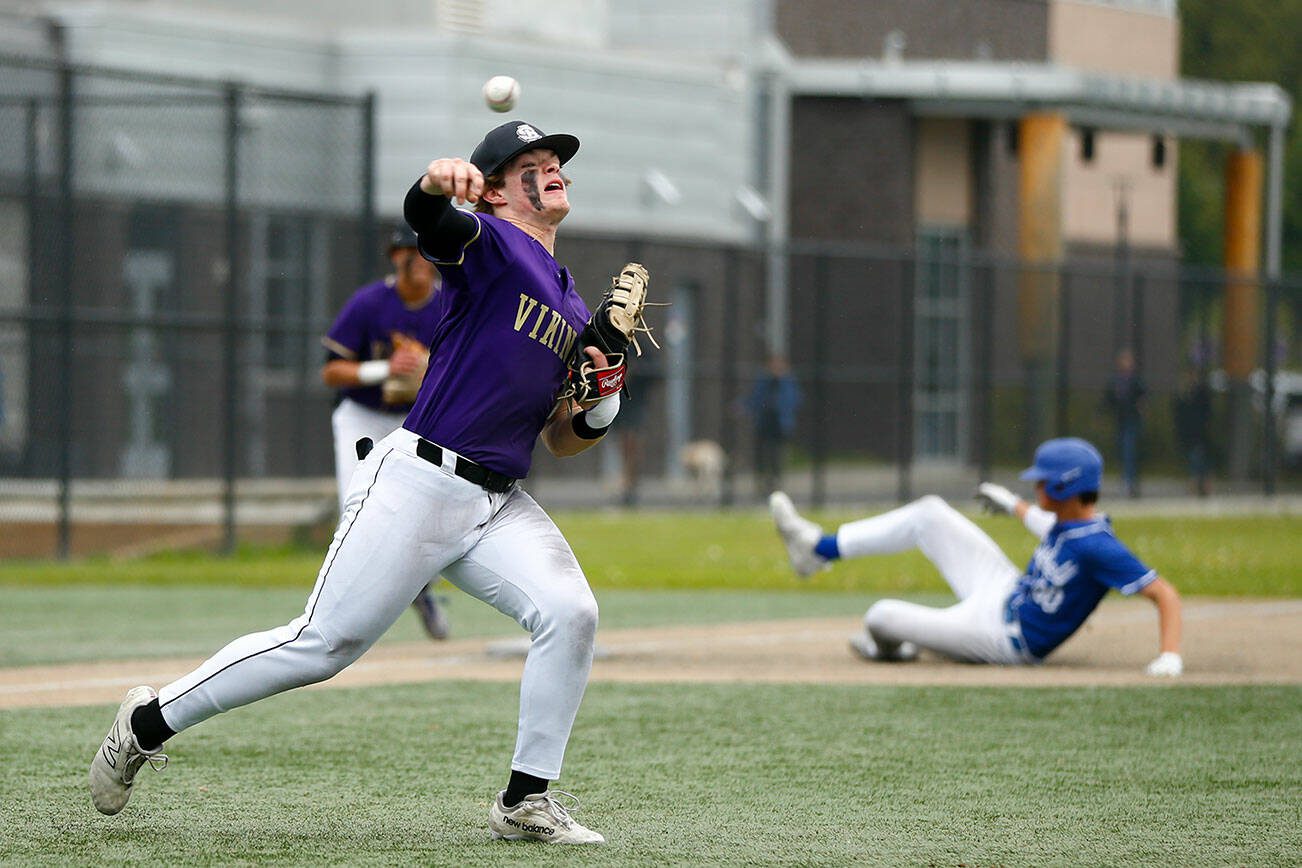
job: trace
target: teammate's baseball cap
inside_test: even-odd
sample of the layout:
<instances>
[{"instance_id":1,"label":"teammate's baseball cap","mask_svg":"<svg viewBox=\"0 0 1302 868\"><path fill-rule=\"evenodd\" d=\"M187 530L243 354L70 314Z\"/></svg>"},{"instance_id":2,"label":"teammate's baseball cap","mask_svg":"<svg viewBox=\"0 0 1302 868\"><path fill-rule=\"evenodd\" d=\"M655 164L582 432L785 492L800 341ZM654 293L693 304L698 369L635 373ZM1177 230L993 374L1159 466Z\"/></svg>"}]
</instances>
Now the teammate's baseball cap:
<instances>
[{"instance_id":1,"label":"teammate's baseball cap","mask_svg":"<svg viewBox=\"0 0 1302 868\"><path fill-rule=\"evenodd\" d=\"M535 126L517 119L501 125L490 131L475 149L469 160L487 177L500 171L511 159L528 150L547 149L554 151L563 165L574 156L579 148L579 141L575 136L567 134L544 134Z\"/></svg>"},{"instance_id":2,"label":"teammate's baseball cap","mask_svg":"<svg viewBox=\"0 0 1302 868\"><path fill-rule=\"evenodd\" d=\"M416 233L404 222L395 225L390 233L386 250L390 253L397 249L418 247L418 239Z\"/></svg>"},{"instance_id":3,"label":"teammate's baseball cap","mask_svg":"<svg viewBox=\"0 0 1302 868\"><path fill-rule=\"evenodd\" d=\"M1070 437L1051 439L1041 444L1036 450L1033 465L1020 475L1021 480L1044 481L1046 493L1054 500L1065 500L1085 492L1096 492L1100 489L1103 466L1102 456L1092 444L1081 438Z\"/></svg>"}]
</instances>

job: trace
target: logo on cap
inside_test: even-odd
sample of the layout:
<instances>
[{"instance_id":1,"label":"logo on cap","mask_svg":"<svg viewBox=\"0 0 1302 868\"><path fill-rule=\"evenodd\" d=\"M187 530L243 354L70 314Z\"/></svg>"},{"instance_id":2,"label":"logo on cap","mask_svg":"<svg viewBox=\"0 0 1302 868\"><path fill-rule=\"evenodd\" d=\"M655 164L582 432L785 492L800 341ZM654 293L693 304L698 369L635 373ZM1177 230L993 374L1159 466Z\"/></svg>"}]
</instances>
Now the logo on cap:
<instances>
[{"instance_id":1,"label":"logo on cap","mask_svg":"<svg viewBox=\"0 0 1302 868\"><path fill-rule=\"evenodd\" d=\"M529 124L520 124L516 129L516 135L521 142L527 143L535 141L542 138L541 134Z\"/></svg>"}]
</instances>

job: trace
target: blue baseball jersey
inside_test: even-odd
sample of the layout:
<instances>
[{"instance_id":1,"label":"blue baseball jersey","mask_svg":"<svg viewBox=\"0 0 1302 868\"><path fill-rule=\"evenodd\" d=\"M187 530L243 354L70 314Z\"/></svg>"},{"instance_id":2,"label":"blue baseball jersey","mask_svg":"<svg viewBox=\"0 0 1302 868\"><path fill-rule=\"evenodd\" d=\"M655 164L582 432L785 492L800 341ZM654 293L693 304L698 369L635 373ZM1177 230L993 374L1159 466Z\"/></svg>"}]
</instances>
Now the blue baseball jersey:
<instances>
[{"instance_id":1,"label":"blue baseball jersey","mask_svg":"<svg viewBox=\"0 0 1302 868\"><path fill-rule=\"evenodd\" d=\"M346 360L359 362L388 359L393 353L395 332L429 346L443 312L441 293L437 290L417 305L410 306L398 295L393 275L358 288L341 310L322 342L330 353ZM392 413L406 413L412 404L398 405L384 403L381 385L341 388L340 394L370 408Z\"/></svg>"},{"instance_id":2,"label":"blue baseball jersey","mask_svg":"<svg viewBox=\"0 0 1302 868\"><path fill-rule=\"evenodd\" d=\"M1037 658L1044 658L1074 633L1094 610L1108 590L1115 589L1126 595L1137 593L1157 578L1157 573L1142 563L1115 537L1108 517L1100 516L1086 521L1057 523L1037 547L1026 570L1008 601L1009 610L1017 615L1027 650Z\"/></svg>"},{"instance_id":3,"label":"blue baseball jersey","mask_svg":"<svg viewBox=\"0 0 1302 868\"><path fill-rule=\"evenodd\" d=\"M434 260L443 276L444 315L435 331L427 373L404 428L513 479L527 476L534 445L554 405L567 372L567 359L589 317L589 310L575 288L573 278L538 241L508 222L486 214L475 214L476 231L451 260Z\"/></svg>"}]
</instances>

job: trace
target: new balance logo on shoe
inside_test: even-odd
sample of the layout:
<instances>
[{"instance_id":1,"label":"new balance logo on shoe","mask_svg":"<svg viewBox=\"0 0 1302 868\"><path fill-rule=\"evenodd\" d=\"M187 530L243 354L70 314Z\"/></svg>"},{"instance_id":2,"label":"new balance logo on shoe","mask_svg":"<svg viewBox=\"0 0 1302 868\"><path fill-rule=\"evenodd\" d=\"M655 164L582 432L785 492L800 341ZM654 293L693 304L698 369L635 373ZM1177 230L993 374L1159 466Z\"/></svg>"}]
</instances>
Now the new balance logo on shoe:
<instances>
[{"instance_id":1,"label":"new balance logo on shoe","mask_svg":"<svg viewBox=\"0 0 1302 868\"><path fill-rule=\"evenodd\" d=\"M555 834L555 828L546 826L541 826L528 823L522 823L509 816L503 816L503 822L510 826L517 828L524 832L540 834L551 836Z\"/></svg>"},{"instance_id":2,"label":"new balance logo on shoe","mask_svg":"<svg viewBox=\"0 0 1302 868\"><path fill-rule=\"evenodd\" d=\"M560 791L551 791L526 796L518 804L508 807L504 804L500 793L490 809L489 822L491 835L494 839L517 840L532 840L554 844L604 844L604 836L580 825L570 815L570 811L578 808L578 800L571 795ZM568 804L561 804L560 798L565 798Z\"/></svg>"},{"instance_id":3,"label":"new balance logo on shoe","mask_svg":"<svg viewBox=\"0 0 1302 868\"><path fill-rule=\"evenodd\" d=\"M117 769L117 763L121 750L120 743L117 736L117 726L107 735L102 747L102 751L106 761L111 768Z\"/></svg>"}]
</instances>

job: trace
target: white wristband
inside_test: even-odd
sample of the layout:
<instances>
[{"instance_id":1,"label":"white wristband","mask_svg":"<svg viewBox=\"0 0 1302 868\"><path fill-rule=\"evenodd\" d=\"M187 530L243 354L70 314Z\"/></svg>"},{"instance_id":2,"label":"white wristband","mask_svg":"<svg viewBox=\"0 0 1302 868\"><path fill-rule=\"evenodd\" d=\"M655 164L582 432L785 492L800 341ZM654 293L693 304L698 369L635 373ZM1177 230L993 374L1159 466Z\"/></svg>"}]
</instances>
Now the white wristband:
<instances>
[{"instance_id":1,"label":"white wristband","mask_svg":"<svg viewBox=\"0 0 1302 868\"><path fill-rule=\"evenodd\" d=\"M357 374L359 384L366 386L376 385L383 382L390 375L390 362L386 360L372 360L358 363Z\"/></svg>"},{"instance_id":2,"label":"white wristband","mask_svg":"<svg viewBox=\"0 0 1302 868\"><path fill-rule=\"evenodd\" d=\"M596 429L605 428L612 424L620 408L620 393L616 393L602 400L597 404L587 410L585 418L588 425Z\"/></svg>"},{"instance_id":3,"label":"white wristband","mask_svg":"<svg viewBox=\"0 0 1302 868\"><path fill-rule=\"evenodd\" d=\"M1034 505L1028 505L1023 521L1024 526L1039 539L1044 539L1056 523L1057 516Z\"/></svg>"}]
</instances>

